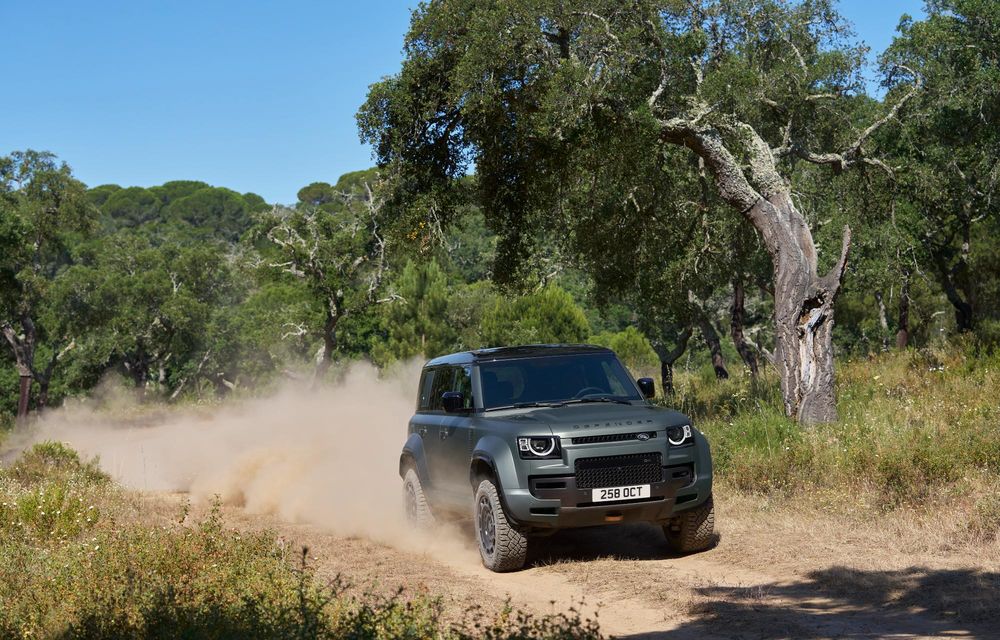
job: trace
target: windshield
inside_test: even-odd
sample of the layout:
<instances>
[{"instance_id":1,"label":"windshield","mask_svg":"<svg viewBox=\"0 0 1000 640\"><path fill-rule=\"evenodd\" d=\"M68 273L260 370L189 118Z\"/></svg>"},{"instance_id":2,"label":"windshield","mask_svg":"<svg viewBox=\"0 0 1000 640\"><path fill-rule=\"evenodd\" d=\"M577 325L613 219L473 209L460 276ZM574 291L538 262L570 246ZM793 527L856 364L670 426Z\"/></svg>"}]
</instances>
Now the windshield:
<instances>
[{"instance_id":1,"label":"windshield","mask_svg":"<svg viewBox=\"0 0 1000 640\"><path fill-rule=\"evenodd\" d=\"M632 401L641 399L629 375L614 355L609 353L558 355L481 363L479 368L482 386L483 404L485 409L526 405L561 403L569 401Z\"/></svg>"}]
</instances>

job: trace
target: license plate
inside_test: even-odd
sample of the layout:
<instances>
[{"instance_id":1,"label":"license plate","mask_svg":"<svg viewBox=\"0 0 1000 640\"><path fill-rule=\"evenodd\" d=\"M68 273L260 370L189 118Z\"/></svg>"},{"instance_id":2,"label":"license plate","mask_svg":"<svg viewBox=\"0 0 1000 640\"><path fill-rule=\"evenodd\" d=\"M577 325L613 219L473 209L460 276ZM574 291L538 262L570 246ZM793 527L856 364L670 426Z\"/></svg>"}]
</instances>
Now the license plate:
<instances>
[{"instance_id":1,"label":"license plate","mask_svg":"<svg viewBox=\"0 0 1000 640\"><path fill-rule=\"evenodd\" d=\"M594 489L592 491L592 502L600 502L641 499L650 497L650 484L638 485L618 487Z\"/></svg>"}]
</instances>

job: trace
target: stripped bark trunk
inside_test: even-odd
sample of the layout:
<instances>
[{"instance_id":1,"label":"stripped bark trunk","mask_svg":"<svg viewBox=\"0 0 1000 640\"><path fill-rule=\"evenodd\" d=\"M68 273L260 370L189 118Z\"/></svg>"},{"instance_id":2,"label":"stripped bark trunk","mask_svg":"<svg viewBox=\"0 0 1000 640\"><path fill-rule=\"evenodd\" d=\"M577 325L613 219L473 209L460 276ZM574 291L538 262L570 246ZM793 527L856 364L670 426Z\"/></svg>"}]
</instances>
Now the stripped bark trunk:
<instances>
[{"instance_id":1,"label":"stripped bark trunk","mask_svg":"<svg viewBox=\"0 0 1000 640\"><path fill-rule=\"evenodd\" d=\"M876 291L874 295L877 303L878 311L879 326L881 331L881 351L889 351L889 329L885 304L884 301L882 291Z\"/></svg>"},{"instance_id":2,"label":"stripped bark trunk","mask_svg":"<svg viewBox=\"0 0 1000 640\"><path fill-rule=\"evenodd\" d=\"M730 310L731 314L731 335L734 345L744 364L750 372L752 378L757 378L759 371L757 359L746 338L744 330L745 318L745 294L744 285L741 279L737 278L733 280L733 298Z\"/></svg>"},{"instance_id":3,"label":"stripped bark trunk","mask_svg":"<svg viewBox=\"0 0 1000 640\"><path fill-rule=\"evenodd\" d=\"M910 272L906 269L903 274L898 311L898 327L896 335L896 349L901 350L906 349L908 345L910 331L909 324L909 315L910 299L909 295L910 287Z\"/></svg>"},{"instance_id":4,"label":"stripped bark trunk","mask_svg":"<svg viewBox=\"0 0 1000 640\"><path fill-rule=\"evenodd\" d=\"M707 314L701 314L698 321L699 329L711 355L711 360L715 375L717 379L729 379L729 374L722 351L720 337Z\"/></svg>"},{"instance_id":5,"label":"stripped bark trunk","mask_svg":"<svg viewBox=\"0 0 1000 640\"><path fill-rule=\"evenodd\" d=\"M691 327L686 327L676 338L672 349L661 339L653 340L652 345L660 361L661 384L664 397L674 395L673 374L673 365L685 352L692 333Z\"/></svg>"},{"instance_id":6,"label":"stripped bark trunk","mask_svg":"<svg viewBox=\"0 0 1000 640\"><path fill-rule=\"evenodd\" d=\"M700 125L696 119L661 121L663 141L684 145L704 159L722 199L744 215L759 233L772 259L774 278L775 363L780 377L785 414L805 424L812 424L836 421L837 415L834 391L834 364L832 338L834 315L833 305L844 273L851 234L845 226L840 259L830 272L822 276L818 274L817 253L808 224L793 202L789 186L778 171L773 151L751 126L737 122L717 127ZM748 162L741 162L727 149L722 132L740 140L748 156ZM847 161L840 155L840 167Z\"/></svg>"},{"instance_id":7,"label":"stripped bark trunk","mask_svg":"<svg viewBox=\"0 0 1000 640\"><path fill-rule=\"evenodd\" d=\"M31 385L34 380L33 364L36 341L36 332L34 322L29 317L22 317L20 321L22 331L19 335L11 323L3 323L2 332L14 355L16 368L19 376L19 390L17 418L18 423L22 423L26 420L30 406Z\"/></svg>"}]
</instances>

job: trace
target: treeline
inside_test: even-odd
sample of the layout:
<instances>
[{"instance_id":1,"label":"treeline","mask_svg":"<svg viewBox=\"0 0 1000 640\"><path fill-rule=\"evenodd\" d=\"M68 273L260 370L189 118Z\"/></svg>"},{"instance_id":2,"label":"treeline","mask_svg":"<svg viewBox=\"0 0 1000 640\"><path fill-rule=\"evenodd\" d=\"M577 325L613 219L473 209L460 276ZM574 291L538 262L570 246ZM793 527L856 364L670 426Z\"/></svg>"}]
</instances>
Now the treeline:
<instances>
[{"instance_id":1,"label":"treeline","mask_svg":"<svg viewBox=\"0 0 1000 640\"><path fill-rule=\"evenodd\" d=\"M244 194L194 181L174 181L150 188L103 185L88 189L52 154L25 150L2 158L2 325L4 340L0 372L0 397L5 416L58 404L64 397L87 394L111 372L126 381L142 397L164 399L221 395L289 379L309 384L338 359L367 358L379 363L491 344L568 341L611 340L627 321L578 304L566 287L585 300L585 281L580 273L520 297L501 294L489 281L496 238L486 227L481 213L472 208L436 240L430 231L389 238L391 219L374 193L379 184L376 170L348 173L333 184L313 183L300 190L295 206L271 206L254 193Z\"/></svg>"},{"instance_id":2,"label":"treeline","mask_svg":"<svg viewBox=\"0 0 1000 640\"><path fill-rule=\"evenodd\" d=\"M893 45L880 57L885 96L866 95L862 53L831 3L722 3L705 0L669 7L643 1L626 13L617 5L485 5L456 1L421 6L414 14L401 73L375 84L358 115L360 132L375 148L379 167L304 187L291 207L195 181L176 181L153 187L84 186L51 154L26 151L0 158L0 323L6 347L0 357L0 400L5 416L49 405L92 388L114 371L147 397L222 395L291 378L307 385L341 359L368 358L378 363L502 343L594 341L612 346L642 371L657 369L669 394L675 364L688 357L723 377L775 365L788 416L809 422L833 419L833 355L911 347L963 333L986 349L1000 340L1000 219L997 215L1000 96L1000 5L982 0L931 2L925 21L903 20Z\"/></svg>"}]
</instances>

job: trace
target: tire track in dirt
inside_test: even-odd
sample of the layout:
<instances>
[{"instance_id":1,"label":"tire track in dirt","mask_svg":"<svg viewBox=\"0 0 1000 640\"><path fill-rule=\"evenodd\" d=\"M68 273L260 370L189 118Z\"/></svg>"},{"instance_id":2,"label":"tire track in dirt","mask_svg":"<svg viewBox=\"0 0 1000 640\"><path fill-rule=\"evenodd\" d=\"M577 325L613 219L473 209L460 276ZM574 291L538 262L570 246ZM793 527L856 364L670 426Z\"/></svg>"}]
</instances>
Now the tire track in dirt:
<instances>
[{"instance_id":1,"label":"tire track in dirt","mask_svg":"<svg viewBox=\"0 0 1000 640\"><path fill-rule=\"evenodd\" d=\"M692 556L674 557L667 554L661 532L653 526L629 525L565 531L534 541L526 570L498 575L482 567L469 527L448 525L423 538L416 535L410 543L383 542L364 536L344 536L317 525L285 523L272 516L251 514L233 506L225 509L227 520L239 527L272 529L289 545L309 545L312 562L321 577L343 576L363 588L373 584L388 594L402 585L408 592L442 596L446 615L457 622L468 609L478 608L488 614L499 610L506 601L537 614L562 613L574 607L585 618L597 618L604 634L636 640L682 640L734 638L998 638L992 625L939 617L924 607L892 603L885 593L859 593L846 595L810 579L811 574L833 568L829 566L776 567L772 570L742 566L737 558L749 548L747 541L723 538L717 548Z\"/></svg>"}]
</instances>

